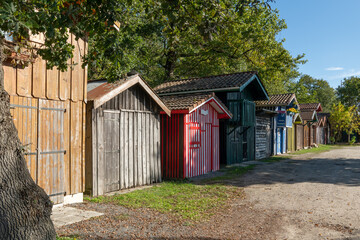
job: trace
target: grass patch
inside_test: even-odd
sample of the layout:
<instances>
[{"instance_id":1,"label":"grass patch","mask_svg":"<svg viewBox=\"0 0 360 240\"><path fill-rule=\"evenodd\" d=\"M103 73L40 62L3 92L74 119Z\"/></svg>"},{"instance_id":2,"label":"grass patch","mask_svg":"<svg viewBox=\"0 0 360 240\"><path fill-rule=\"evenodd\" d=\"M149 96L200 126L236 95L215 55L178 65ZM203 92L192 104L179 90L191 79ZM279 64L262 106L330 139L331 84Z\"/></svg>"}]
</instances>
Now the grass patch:
<instances>
[{"instance_id":1,"label":"grass patch","mask_svg":"<svg viewBox=\"0 0 360 240\"><path fill-rule=\"evenodd\" d=\"M271 163L278 162L284 160L289 159L288 157L284 156L274 156L264 159L259 160L259 161L264 162Z\"/></svg>"},{"instance_id":2,"label":"grass patch","mask_svg":"<svg viewBox=\"0 0 360 240\"><path fill-rule=\"evenodd\" d=\"M79 238L73 237L62 237L56 236L56 240L75 240Z\"/></svg>"},{"instance_id":3,"label":"grass patch","mask_svg":"<svg viewBox=\"0 0 360 240\"><path fill-rule=\"evenodd\" d=\"M345 145L319 145L319 147L317 148L304 149L291 153L291 155L299 155L307 153L319 153L329 151L335 149L337 149L342 147Z\"/></svg>"},{"instance_id":4,"label":"grass patch","mask_svg":"<svg viewBox=\"0 0 360 240\"><path fill-rule=\"evenodd\" d=\"M229 167L223 168L219 171L226 173L224 175L206 179L205 179L201 182L205 183L211 183L220 182L224 180L228 180L240 177L241 176L251 170L254 169L255 165L254 164L243 167Z\"/></svg>"},{"instance_id":5,"label":"grass patch","mask_svg":"<svg viewBox=\"0 0 360 240\"><path fill-rule=\"evenodd\" d=\"M184 219L195 220L205 219L209 217L219 208L225 205L228 200L242 195L243 193L242 189L234 187L218 185L219 184L209 185L197 185L183 181L175 181L173 182L164 182L151 188L134 191L126 194L121 194L110 196L101 196L93 198L84 198L88 201L98 203L108 203L115 204L130 208L147 208L154 209L160 212L167 213L172 213L181 217Z\"/></svg>"}]
</instances>

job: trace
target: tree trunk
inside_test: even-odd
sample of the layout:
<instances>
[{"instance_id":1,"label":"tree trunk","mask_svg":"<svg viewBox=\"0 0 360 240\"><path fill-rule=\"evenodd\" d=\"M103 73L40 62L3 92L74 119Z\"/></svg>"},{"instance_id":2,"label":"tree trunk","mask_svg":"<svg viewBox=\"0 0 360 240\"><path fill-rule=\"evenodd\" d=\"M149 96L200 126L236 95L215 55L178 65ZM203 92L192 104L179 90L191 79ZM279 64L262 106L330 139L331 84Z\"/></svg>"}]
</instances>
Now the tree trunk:
<instances>
[{"instance_id":1,"label":"tree trunk","mask_svg":"<svg viewBox=\"0 0 360 240\"><path fill-rule=\"evenodd\" d=\"M45 191L34 182L27 168L24 156L23 157L22 147L10 114L9 101L9 96L4 89L4 75L2 63L3 61L3 47L2 40L0 37L0 239L55 239L56 237L54 226L50 218L52 209L52 204Z\"/></svg>"},{"instance_id":2,"label":"tree trunk","mask_svg":"<svg viewBox=\"0 0 360 240\"><path fill-rule=\"evenodd\" d=\"M176 52L174 51L169 51L166 56L165 73L166 80L171 80L175 78L174 73L176 60L177 60Z\"/></svg>"}]
</instances>

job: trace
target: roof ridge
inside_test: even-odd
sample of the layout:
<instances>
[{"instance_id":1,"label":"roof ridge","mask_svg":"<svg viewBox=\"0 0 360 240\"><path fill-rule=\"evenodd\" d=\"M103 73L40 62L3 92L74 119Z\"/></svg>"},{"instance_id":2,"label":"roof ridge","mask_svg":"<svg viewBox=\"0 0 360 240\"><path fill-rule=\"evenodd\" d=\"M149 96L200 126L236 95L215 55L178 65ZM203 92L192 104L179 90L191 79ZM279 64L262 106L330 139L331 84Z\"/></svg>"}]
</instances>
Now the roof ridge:
<instances>
[{"instance_id":1,"label":"roof ridge","mask_svg":"<svg viewBox=\"0 0 360 240\"><path fill-rule=\"evenodd\" d=\"M186 81L197 79L211 78L218 77L233 75L240 74L250 73L254 73L257 74L257 71L245 71L243 72L239 72L224 74L214 75L199 77L195 77L179 79L175 79L167 81L166 81L163 83L159 85L159 86L163 84L171 82Z\"/></svg>"}]
</instances>

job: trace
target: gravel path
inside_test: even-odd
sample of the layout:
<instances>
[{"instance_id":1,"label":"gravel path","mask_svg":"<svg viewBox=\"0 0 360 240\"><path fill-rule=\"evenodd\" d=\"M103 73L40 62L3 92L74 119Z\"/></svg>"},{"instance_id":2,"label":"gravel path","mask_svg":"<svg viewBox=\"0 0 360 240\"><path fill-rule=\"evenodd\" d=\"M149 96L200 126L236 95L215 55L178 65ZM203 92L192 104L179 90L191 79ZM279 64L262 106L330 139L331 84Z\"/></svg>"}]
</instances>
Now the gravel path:
<instances>
[{"instance_id":1,"label":"gravel path","mask_svg":"<svg viewBox=\"0 0 360 240\"><path fill-rule=\"evenodd\" d=\"M196 223L181 220L173 216L146 209L129 210L123 207L106 204L85 203L74 206L82 209L103 212L103 216L84 221L57 229L59 235L78 235L84 239L247 239L360 239L360 147L347 147L318 154L308 154L295 156L289 160L257 166L254 170L237 179L225 183L244 188L245 198L236 199L220 212L207 221Z\"/></svg>"}]
</instances>

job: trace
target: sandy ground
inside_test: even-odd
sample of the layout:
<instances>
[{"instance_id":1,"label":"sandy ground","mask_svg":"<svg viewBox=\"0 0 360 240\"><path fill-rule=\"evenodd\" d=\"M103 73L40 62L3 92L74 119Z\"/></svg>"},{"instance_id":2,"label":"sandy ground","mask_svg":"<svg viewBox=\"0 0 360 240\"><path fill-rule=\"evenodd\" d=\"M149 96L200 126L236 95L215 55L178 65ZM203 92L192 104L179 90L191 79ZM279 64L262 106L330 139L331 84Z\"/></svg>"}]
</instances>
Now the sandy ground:
<instances>
[{"instance_id":1,"label":"sandy ground","mask_svg":"<svg viewBox=\"0 0 360 240\"><path fill-rule=\"evenodd\" d=\"M309 154L296 156L289 160L273 164L258 166L252 174L248 174L235 183L240 186L244 186L247 197L246 201L254 206L256 210L271 211L280 211L284 217L281 221L282 226L276 234L276 239L360 239L360 147L348 147L318 154Z\"/></svg>"},{"instance_id":2,"label":"sandy ground","mask_svg":"<svg viewBox=\"0 0 360 240\"><path fill-rule=\"evenodd\" d=\"M237 179L225 182L227 184L242 187L245 193L245 198L236 199L226 208L212 217L209 221L197 223L190 223L169 215L146 209L129 210L123 207L107 204L99 204L87 203L76 205L77 208L101 212L105 215L56 229L59 235L78 235L84 239L303 239L360 239L360 147L348 147L318 154L309 154L296 156L289 160L256 166L254 170Z\"/></svg>"}]
</instances>

